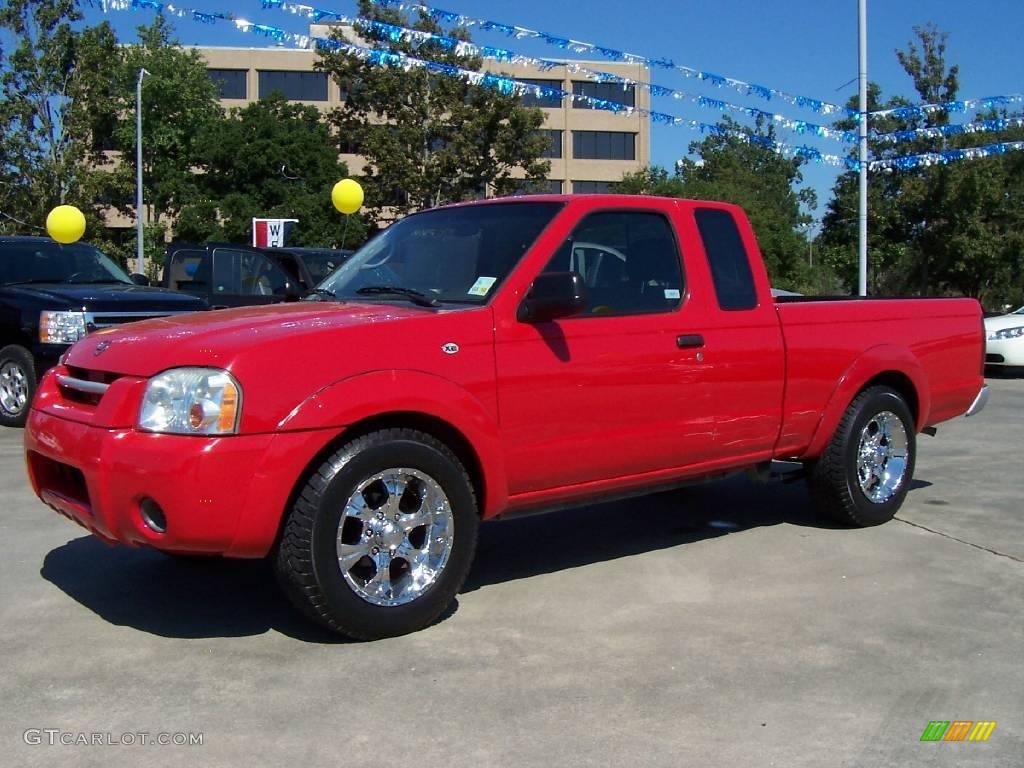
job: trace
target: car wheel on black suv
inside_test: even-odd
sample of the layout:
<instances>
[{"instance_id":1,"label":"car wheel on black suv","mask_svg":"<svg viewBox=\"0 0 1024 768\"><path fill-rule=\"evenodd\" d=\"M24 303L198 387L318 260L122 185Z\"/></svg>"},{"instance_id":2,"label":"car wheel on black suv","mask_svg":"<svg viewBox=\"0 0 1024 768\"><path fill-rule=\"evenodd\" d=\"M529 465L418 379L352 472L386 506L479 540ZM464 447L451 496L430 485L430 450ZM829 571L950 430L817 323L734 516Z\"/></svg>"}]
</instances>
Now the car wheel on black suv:
<instances>
[{"instance_id":1,"label":"car wheel on black suv","mask_svg":"<svg viewBox=\"0 0 1024 768\"><path fill-rule=\"evenodd\" d=\"M20 427L24 426L37 382L37 377L34 363L31 353L22 346L11 344L0 349L0 425L10 427Z\"/></svg>"}]
</instances>

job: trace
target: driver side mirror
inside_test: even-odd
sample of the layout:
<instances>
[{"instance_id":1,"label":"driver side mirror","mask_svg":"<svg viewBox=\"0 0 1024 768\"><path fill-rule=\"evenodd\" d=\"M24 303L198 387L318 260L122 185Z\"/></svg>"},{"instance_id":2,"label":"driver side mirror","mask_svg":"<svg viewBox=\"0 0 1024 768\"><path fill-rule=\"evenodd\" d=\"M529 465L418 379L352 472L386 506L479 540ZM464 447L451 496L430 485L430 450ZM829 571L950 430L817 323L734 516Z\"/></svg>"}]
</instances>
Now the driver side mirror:
<instances>
[{"instance_id":1,"label":"driver side mirror","mask_svg":"<svg viewBox=\"0 0 1024 768\"><path fill-rule=\"evenodd\" d=\"M517 318L520 322L529 323L545 322L577 314L585 309L588 301L586 286L581 275L576 272L551 272L538 275L518 310Z\"/></svg>"},{"instance_id":2,"label":"driver side mirror","mask_svg":"<svg viewBox=\"0 0 1024 768\"><path fill-rule=\"evenodd\" d=\"M148 287L151 286L151 282L149 278L142 274L138 273L134 273L129 276L129 278L133 284L140 286Z\"/></svg>"}]
</instances>

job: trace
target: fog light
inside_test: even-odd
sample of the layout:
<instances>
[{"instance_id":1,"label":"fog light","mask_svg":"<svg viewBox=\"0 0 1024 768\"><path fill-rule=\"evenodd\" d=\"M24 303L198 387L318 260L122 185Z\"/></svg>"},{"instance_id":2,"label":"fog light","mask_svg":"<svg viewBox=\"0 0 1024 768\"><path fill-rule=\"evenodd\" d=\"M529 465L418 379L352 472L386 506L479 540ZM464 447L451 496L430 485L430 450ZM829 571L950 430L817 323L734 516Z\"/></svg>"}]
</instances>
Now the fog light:
<instances>
[{"instance_id":1,"label":"fog light","mask_svg":"<svg viewBox=\"0 0 1024 768\"><path fill-rule=\"evenodd\" d=\"M166 533L167 527L166 518L164 513L160 506L151 498L145 498L140 505L140 511L142 519L145 525L155 532L161 534Z\"/></svg>"}]
</instances>

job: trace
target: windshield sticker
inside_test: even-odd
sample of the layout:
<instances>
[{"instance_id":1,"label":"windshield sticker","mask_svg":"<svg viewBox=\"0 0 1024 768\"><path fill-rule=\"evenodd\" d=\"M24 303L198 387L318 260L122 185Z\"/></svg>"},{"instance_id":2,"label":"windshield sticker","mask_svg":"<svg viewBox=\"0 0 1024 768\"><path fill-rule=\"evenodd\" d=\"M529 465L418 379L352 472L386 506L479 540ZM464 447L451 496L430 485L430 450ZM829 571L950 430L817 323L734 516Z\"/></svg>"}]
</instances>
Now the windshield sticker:
<instances>
[{"instance_id":1,"label":"windshield sticker","mask_svg":"<svg viewBox=\"0 0 1024 768\"><path fill-rule=\"evenodd\" d=\"M670 300L678 300L680 297L680 289L664 289L664 298Z\"/></svg>"},{"instance_id":2,"label":"windshield sticker","mask_svg":"<svg viewBox=\"0 0 1024 768\"><path fill-rule=\"evenodd\" d=\"M486 296L497 280L497 277L480 276L468 291L468 295L479 296Z\"/></svg>"}]
</instances>

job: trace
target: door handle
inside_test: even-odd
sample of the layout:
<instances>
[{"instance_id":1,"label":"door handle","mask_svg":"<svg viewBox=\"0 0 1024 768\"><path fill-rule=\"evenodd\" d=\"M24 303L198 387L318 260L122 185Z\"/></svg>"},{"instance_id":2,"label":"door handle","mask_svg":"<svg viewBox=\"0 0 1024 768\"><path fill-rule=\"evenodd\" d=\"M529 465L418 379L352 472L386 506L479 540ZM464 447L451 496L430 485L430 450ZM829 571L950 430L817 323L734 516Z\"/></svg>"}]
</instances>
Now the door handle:
<instances>
[{"instance_id":1,"label":"door handle","mask_svg":"<svg viewBox=\"0 0 1024 768\"><path fill-rule=\"evenodd\" d=\"M703 336L700 334L691 334L687 335L681 335L677 336L676 343L678 348L692 348L703 347L705 342Z\"/></svg>"}]
</instances>

